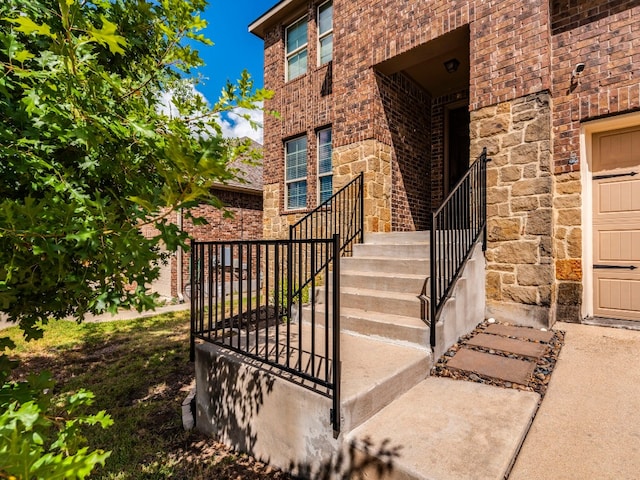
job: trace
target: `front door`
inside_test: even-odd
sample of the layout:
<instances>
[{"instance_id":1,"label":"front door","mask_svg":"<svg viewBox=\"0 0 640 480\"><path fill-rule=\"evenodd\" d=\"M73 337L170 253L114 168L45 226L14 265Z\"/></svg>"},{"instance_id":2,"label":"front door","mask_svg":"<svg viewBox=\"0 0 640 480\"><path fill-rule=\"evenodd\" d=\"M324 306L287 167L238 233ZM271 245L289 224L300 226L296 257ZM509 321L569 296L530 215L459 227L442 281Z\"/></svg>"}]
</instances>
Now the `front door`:
<instances>
[{"instance_id":1,"label":"front door","mask_svg":"<svg viewBox=\"0 0 640 480\"><path fill-rule=\"evenodd\" d=\"M448 111L447 134L447 172L445 182L445 193L447 195L468 170L470 163L470 131L469 127L470 121L470 114L467 106L456 108Z\"/></svg>"},{"instance_id":2,"label":"front door","mask_svg":"<svg viewBox=\"0 0 640 480\"><path fill-rule=\"evenodd\" d=\"M594 316L601 317L640 321L640 127L600 133L593 135L593 246Z\"/></svg>"}]
</instances>

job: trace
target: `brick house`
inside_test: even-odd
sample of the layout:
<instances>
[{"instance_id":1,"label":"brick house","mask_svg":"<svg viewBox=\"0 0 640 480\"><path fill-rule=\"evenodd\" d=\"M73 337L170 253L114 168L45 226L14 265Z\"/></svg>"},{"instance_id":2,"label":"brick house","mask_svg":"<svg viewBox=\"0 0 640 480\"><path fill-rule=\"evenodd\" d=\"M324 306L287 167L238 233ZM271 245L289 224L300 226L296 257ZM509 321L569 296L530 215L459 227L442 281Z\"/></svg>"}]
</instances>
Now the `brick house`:
<instances>
[{"instance_id":1,"label":"brick house","mask_svg":"<svg viewBox=\"0 0 640 480\"><path fill-rule=\"evenodd\" d=\"M182 211L177 212L175 220L182 230L188 232L190 238L200 241L217 241L250 240L261 238L263 233L263 210L262 165L255 165L239 159L231 163L231 168L239 170L238 180L217 184L212 193L225 205L226 211L232 213L231 217L225 216L224 211L214 206L203 204L191 210L193 216L205 218L208 223L204 225L193 225L193 221ZM167 298L181 298L190 281L190 254L180 249L171 257L169 264L164 266L160 277L152 286L152 290ZM253 141L252 149L257 150L263 148ZM181 270L182 276L177 275Z\"/></svg>"},{"instance_id":2,"label":"brick house","mask_svg":"<svg viewBox=\"0 0 640 480\"><path fill-rule=\"evenodd\" d=\"M635 0L577 0L530 1L282 0L250 25L249 30L265 41L265 86L276 94L264 107L280 112L280 118L265 118L264 165L264 238L284 238L291 223L364 171L366 232L429 230L432 213L485 146L492 161L488 165L486 280L487 315L520 323L547 326L559 320L575 322L594 317L640 320L640 286L634 268L640 257L636 249L640 218L636 200L640 184L631 174L640 167L640 5Z\"/></svg>"}]
</instances>

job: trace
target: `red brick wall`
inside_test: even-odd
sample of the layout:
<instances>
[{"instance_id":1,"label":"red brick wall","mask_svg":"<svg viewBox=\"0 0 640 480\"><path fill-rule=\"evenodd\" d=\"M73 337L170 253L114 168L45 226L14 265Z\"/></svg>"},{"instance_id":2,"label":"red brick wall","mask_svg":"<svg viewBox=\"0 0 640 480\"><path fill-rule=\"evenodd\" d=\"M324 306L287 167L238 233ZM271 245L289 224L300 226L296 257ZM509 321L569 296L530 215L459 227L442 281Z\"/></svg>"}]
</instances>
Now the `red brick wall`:
<instances>
[{"instance_id":1,"label":"red brick wall","mask_svg":"<svg viewBox=\"0 0 640 480\"><path fill-rule=\"evenodd\" d=\"M551 19L551 33L553 53L553 111L554 165L556 173L580 170L580 151L580 122L604 116L640 109L640 3L636 0L580 0L556 0L552 2ZM585 71L572 83L571 72L579 61L585 64Z\"/></svg>"},{"instance_id":2,"label":"red brick wall","mask_svg":"<svg viewBox=\"0 0 640 480\"><path fill-rule=\"evenodd\" d=\"M215 190L215 195L227 206L227 210L233 214L233 218L224 218L224 211L209 205L201 205L191 210L194 216L201 216L207 219L208 224L194 226L192 220L183 217L183 230L187 232L191 238L201 241L225 241L259 239L263 238L262 218L263 202L262 193L253 194L222 190ZM183 288L189 280L190 267L189 269L190 252L183 252L182 260ZM172 269L173 296L178 296L177 285L177 262L174 258Z\"/></svg>"},{"instance_id":3,"label":"red brick wall","mask_svg":"<svg viewBox=\"0 0 640 480\"><path fill-rule=\"evenodd\" d=\"M431 125L431 99L429 95L404 74L395 74L390 77L377 72L377 88L384 110L385 131L388 131L393 148L392 167L392 227L394 231L428 230L430 218L430 186L431 182L430 169Z\"/></svg>"}]
</instances>

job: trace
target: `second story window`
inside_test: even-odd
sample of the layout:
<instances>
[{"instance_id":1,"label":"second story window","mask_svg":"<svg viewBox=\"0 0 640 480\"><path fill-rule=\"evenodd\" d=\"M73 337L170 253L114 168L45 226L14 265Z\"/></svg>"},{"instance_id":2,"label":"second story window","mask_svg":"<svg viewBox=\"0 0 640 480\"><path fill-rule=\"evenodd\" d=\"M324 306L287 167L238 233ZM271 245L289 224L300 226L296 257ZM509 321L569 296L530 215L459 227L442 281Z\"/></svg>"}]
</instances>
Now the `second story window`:
<instances>
[{"instance_id":1,"label":"second story window","mask_svg":"<svg viewBox=\"0 0 640 480\"><path fill-rule=\"evenodd\" d=\"M333 42L333 4L332 0L319 6L318 11L318 17L319 61L319 65L322 65L332 60Z\"/></svg>"},{"instance_id":2,"label":"second story window","mask_svg":"<svg viewBox=\"0 0 640 480\"><path fill-rule=\"evenodd\" d=\"M285 200L287 209L295 209L306 208L307 192L307 138L304 136L286 142L285 145Z\"/></svg>"},{"instance_id":3,"label":"second story window","mask_svg":"<svg viewBox=\"0 0 640 480\"><path fill-rule=\"evenodd\" d=\"M289 26L286 30L286 48L287 68L286 77L287 81L291 80L307 72L307 18L306 16Z\"/></svg>"},{"instance_id":4,"label":"second story window","mask_svg":"<svg viewBox=\"0 0 640 480\"><path fill-rule=\"evenodd\" d=\"M332 175L333 171L332 164L332 132L330 128L328 129L320 130L317 135L318 143L318 179L319 201L321 203L325 201L331 197L333 193Z\"/></svg>"}]
</instances>

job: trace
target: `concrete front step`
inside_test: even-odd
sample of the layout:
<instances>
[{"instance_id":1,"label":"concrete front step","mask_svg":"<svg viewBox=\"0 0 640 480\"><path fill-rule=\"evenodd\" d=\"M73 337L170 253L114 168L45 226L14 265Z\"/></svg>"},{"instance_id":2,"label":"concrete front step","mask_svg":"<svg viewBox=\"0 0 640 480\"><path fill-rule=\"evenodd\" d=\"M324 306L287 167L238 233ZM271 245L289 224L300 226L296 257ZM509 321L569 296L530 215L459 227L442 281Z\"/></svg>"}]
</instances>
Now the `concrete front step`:
<instances>
[{"instance_id":1,"label":"concrete front step","mask_svg":"<svg viewBox=\"0 0 640 480\"><path fill-rule=\"evenodd\" d=\"M429 376L376 415L346 436L347 444L354 444L359 451L359 456L352 454L361 465L371 465L365 472L357 472L364 478L378 478L387 480L463 480L488 479L503 480L508 474L537 409L540 396L536 393ZM382 473L376 469L383 466Z\"/></svg>"},{"instance_id":2,"label":"concrete front step","mask_svg":"<svg viewBox=\"0 0 640 480\"><path fill-rule=\"evenodd\" d=\"M353 257L380 257L403 258L418 258L425 259L429 258L429 242L421 243L399 244L393 243L389 244L375 243L368 244L368 243L354 245L353 252Z\"/></svg>"},{"instance_id":3,"label":"concrete front step","mask_svg":"<svg viewBox=\"0 0 640 480\"><path fill-rule=\"evenodd\" d=\"M341 288L340 297L340 302L341 308L353 308L378 313L405 316L421 319L425 314L423 304L417 294L413 293L388 292L370 289L352 288Z\"/></svg>"},{"instance_id":4,"label":"concrete front step","mask_svg":"<svg viewBox=\"0 0 640 480\"><path fill-rule=\"evenodd\" d=\"M370 272L348 271L342 270L340 280L342 288L361 288L388 291L420 294L424 287L427 278L427 274L388 274L383 276L376 272Z\"/></svg>"},{"instance_id":5,"label":"concrete front step","mask_svg":"<svg viewBox=\"0 0 640 480\"><path fill-rule=\"evenodd\" d=\"M392 274L403 274L428 276L430 271L429 268L430 261L428 259L406 258L374 257L347 257L341 259L340 264L342 270L362 272L375 272L381 275Z\"/></svg>"},{"instance_id":6,"label":"concrete front step","mask_svg":"<svg viewBox=\"0 0 640 480\"><path fill-rule=\"evenodd\" d=\"M396 244L401 244L424 243L430 241L430 231L415 231L413 232L379 232L365 233L364 244L387 244L391 243Z\"/></svg>"},{"instance_id":7,"label":"concrete front step","mask_svg":"<svg viewBox=\"0 0 640 480\"><path fill-rule=\"evenodd\" d=\"M352 332L364 336L370 336L383 341L399 344L405 344L414 348L430 349L430 329L420 318L389 314L342 307L341 311L340 326L342 331ZM316 320L324 322L325 304L318 304L316 308ZM311 322L311 309L307 305L303 310L303 320L306 324Z\"/></svg>"},{"instance_id":8,"label":"concrete front step","mask_svg":"<svg viewBox=\"0 0 640 480\"><path fill-rule=\"evenodd\" d=\"M341 332L342 393L341 409L342 431L349 432L370 418L427 377L433 364L433 360L430 351L412 348L401 345L395 345L367 337Z\"/></svg>"}]
</instances>

